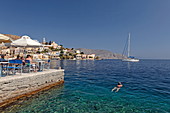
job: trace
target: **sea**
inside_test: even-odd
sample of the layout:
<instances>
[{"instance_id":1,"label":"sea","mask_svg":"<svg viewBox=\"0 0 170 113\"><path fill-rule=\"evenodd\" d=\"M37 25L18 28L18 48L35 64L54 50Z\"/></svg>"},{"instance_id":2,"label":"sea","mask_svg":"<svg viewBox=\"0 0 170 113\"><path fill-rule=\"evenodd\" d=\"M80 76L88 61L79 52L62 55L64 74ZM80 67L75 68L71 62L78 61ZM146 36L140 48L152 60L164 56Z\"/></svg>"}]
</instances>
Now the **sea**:
<instances>
[{"instance_id":1,"label":"sea","mask_svg":"<svg viewBox=\"0 0 170 113\"><path fill-rule=\"evenodd\" d=\"M23 98L9 106L4 108L2 112L7 113L170 113L170 60L148 60L140 60L140 62L123 62L120 60L71 60L53 61L51 65L53 69L58 67L56 66L60 66L65 69L65 82L63 85L54 87L50 89L31 96ZM118 92L111 92L112 88L116 86L118 82L122 82L123 86Z\"/></svg>"}]
</instances>

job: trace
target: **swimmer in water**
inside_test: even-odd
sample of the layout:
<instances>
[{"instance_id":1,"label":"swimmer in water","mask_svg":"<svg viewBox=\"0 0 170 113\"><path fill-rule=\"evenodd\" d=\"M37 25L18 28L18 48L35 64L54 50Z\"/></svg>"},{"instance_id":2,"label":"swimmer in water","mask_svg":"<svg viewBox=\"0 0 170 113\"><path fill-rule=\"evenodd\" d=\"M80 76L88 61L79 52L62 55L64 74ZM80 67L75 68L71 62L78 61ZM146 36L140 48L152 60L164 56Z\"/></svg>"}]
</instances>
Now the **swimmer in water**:
<instances>
[{"instance_id":1,"label":"swimmer in water","mask_svg":"<svg viewBox=\"0 0 170 113\"><path fill-rule=\"evenodd\" d=\"M117 86L112 89L112 93L115 89L116 91L114 92L118 92L123 85L120 83L122 82L118 82Z\"/></svg>"}]
</instances>

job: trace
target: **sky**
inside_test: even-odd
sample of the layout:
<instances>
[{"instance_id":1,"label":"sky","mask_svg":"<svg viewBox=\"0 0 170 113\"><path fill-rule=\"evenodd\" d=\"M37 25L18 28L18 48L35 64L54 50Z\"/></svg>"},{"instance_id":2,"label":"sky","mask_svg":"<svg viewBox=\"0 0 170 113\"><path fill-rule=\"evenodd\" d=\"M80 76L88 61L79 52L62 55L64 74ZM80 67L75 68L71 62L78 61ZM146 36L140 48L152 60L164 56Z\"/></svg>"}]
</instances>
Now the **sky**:
<instances>
[{"instance_id":1,"label":"sky","mask_svg":"<svg viewBox=\"0 0 170 113\"><path fill-rule=\"evenodd\" d=\"M170 0L0 0L1 5L0 8L0 33L5 34L9 34L21 36L26 35L30 36L32 39L36 39L41 42L44 37L46 38L46 41L54 41L58 43L63 45L68 48L77 48L100 49L107 50L111 51L115 53L122 53L129 31L131 34L131 54L138 58L151 59L170 59L170 54L169 50L170 46Z\"/></svg>"}]
</instances>

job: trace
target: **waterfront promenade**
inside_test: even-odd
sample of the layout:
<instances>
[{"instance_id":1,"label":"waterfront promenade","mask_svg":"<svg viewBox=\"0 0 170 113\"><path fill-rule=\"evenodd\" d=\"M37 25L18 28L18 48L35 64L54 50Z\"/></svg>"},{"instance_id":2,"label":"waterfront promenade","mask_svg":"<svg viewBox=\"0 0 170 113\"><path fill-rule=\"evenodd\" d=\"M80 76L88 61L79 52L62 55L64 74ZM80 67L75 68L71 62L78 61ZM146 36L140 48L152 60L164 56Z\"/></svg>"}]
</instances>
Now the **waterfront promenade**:
<instances>
[{"instance_id":1,"label":"waterfront promenade","mask_svg":"<svg viewBox=\"0 0 170 113\"><path fill-rule=\"evenodd\" d=\"M0 107L4 106L15 101L20 98L24 97L25 96L31 95L43 90L50 88L56 85L58 85L64 83L64 70L62 69L50 69L42 72L32 73L23 73L21 76L19 73L15 75L12 76L0 77Z\"/></svg>"}]
</instances>

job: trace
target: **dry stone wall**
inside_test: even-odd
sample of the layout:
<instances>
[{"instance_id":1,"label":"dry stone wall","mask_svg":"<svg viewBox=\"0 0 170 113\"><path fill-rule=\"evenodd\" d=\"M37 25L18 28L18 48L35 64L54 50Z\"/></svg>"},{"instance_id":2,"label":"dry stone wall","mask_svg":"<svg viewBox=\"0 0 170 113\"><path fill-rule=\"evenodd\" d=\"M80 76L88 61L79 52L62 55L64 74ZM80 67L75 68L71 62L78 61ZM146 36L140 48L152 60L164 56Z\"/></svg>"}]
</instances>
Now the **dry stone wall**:
<instances>
[{"instance_id":1,"label":"dry stone wall","mask_svg":"<svg viewBox=\"0 0 170 113\"><path fill-rule=\"evenodd\" d=\"M1 103L8 99L13 98L20 95L28 93L47 86L56 83L63 83L64 81L64 70L60 70L50 69L52 70L44 71L45 72L30 73L19 75L3 77L0 77L0 103Z\"/></svg>"}]
</instances>

